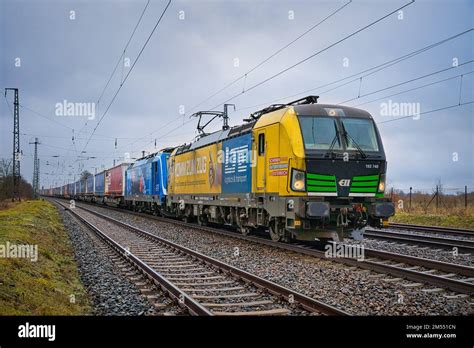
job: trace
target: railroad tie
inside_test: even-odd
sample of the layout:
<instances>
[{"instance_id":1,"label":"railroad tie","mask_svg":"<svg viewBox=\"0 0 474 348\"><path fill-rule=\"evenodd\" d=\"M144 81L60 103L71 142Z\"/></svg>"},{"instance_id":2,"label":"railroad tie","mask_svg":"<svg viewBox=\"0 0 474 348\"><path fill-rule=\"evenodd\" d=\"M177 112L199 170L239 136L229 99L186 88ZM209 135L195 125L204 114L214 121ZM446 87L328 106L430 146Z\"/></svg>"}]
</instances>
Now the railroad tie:
<instances>
[{"instance_id":1,"label":"railroad tie","mask_svg":"<svg viewBox=\"0 0 474 348\"><path fill-rule=\"evenodd\" d=\"M217 307L215 308L224 307L246 307L259 306L263 305L272 304L273 302L269 300L262 300L258 301L249 302L227 303L202 303L203 306L211 308Z\"/></svg>"},{"instance_id":2,"label":"railroad tie","mask_svg":"<svg viewBox=\"0 0 474 348\"><path fill-rule=\"evenodd\" d=\"M197 300L202 299L217 299L236 298L255 297L257 297L261 295L257 293L241 293L243 294L219 295L192 295L190 296Z\"/></svg>"},{"instance_id":3,"label":"railroad tie","mask_svg":"<svg viewBox=\"0 0 474 348\"><path fill-rule=\"evenodd\" d=\"M245 287L241 286L235 286L237 287L223 288L219 288L203 289L183 288L182 287L182 291L187 292L192 292L190 293L199 292L225 292L241 290L245 289Z\"/></svg>"},{"instance_id":4,"label":"railroad tie","mask_svg":"<svg viewBox=\"0 0 474 348\"><path fill-rule=\"evenodd\" d=\"M410 288L420 287L424 284L420 283L410 283L408 284L402 284L403 287Z\"/></svg>"},{"instance_id":5,"label":"railroad tie","mask_svg":"<svg viewBox=\"0 0 474 348\"><path fill-rule=\"evenodd\" d=\"M277 308L275 309L266 310L254 311L250 311L228 312L223 312L215 311L212 313L218 316L267 316L288 315L291 311L285 308Z\"/></svg>"}]
</instances>

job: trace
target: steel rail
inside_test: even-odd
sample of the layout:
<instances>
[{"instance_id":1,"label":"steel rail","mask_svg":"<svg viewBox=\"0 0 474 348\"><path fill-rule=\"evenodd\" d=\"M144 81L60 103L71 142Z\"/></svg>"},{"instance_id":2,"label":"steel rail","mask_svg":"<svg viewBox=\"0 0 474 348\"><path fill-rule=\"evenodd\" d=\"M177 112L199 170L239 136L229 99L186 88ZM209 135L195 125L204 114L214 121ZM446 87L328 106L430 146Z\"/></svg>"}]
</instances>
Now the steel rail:
<instances>
[{"instance_id":1,"label":"steel rail","mask_svg":"<svg viewBox=\"0 0 474 348\"><path fill-rule=\"evenodd\" d=\"M82 209L90 213L152 240L168 246L193 257L212 267L216 267L222 271L235 277L251 283L260 288L262 288L275 295L283 298L288 301L291 299L305 309L312 312L316 311L326 315L338 315L345 316L350 314L347 312L325 303L317 300L298 292L285 287L236 267L213 258L198 252L155 235L146 231L90 209L76 205L76 208ZM175 287L174 291L178 290L182 294L186 294Z\"/></svg>"},{"instance_id":2,"label":"steel rail","mask_svg":"<svg viewBox=\"0 0 474 348\"><path fill-rule=\"evenodd\" d=\"M474 253L474 241L465 240L448 238L436 237L425 235L419 235L407 233L384 231L386 230L378 230L366 229L363 235L375 239L414 244L445 249L449 249L458 248L458 251L465 252Z\"/></svg>"},{"instance_id":3,"label":"steel rail","mask_svg":"<svg viewBox=\"0 0 474 348\"><path fill-rule=\"evenodd\" d=\"M246 236L232 231L194 224L178 220L125 210L115 207L85 203L97 207L101 207L149 219L204 231L242 240L249 241L283 250L290 251L331 261L342 263L346 265L383 273L397 277L401 277L413 281L419 281L449 289L456 292L474 295L474 284L456 279L446 278L442 276L418 271L368 260L360 261L348 258L327 258L325 252L303 245L282 243L255 236ZM408 265L417 266L447 272L452 272L461 275L471 277L474 275L474 268L472 267L395 253L384 251L364 248L365 256L390 261L402 262Z\"/></svg>"},{"instance_id":4,"label":"steel rail","mask_svg":"<svg viewBox=\"0 0 474 348\"><path fill-rule=\"evenodd\" d=\"M441 234L453 235L469 237L474 237L474 230L459 228L448 227L438 226L431 226L411 224L398 223L394 223L390 222L389 226L390 228L408 230L425 232Z\"/></svg>"}]
</instances>

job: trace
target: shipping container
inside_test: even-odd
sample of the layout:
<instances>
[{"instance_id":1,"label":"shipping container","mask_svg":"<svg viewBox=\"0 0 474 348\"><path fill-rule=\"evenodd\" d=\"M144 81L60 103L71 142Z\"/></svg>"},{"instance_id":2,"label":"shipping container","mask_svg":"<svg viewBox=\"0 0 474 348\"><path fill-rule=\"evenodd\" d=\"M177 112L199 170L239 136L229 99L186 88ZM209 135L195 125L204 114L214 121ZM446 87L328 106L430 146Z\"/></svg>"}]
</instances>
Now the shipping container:
<instances>
[{"instance_id":1,"label":"shipping container","mask_svg":"<svg viewBox=\"0 0 474 348\"><path fill-rule=\"evenodd\" d=\"M84 195L86 190L86 180L84 179L79 181L79 193L80 195Z\"/></svg>"},{"instance_id":2,"label":"shipping container","mask_svg":"<svg viewBox=\"0 0 474 348\"><path fill-rule=\"evenodd\" d=\"M95 175L94 194L96 196L102 196L104 195L105 175L105 171Z\"/></svg>"},{"instance_id":3,"label":"shipping container","mask_svg":"<svg viewBox=\"0 0 474 348\"><path fill-rule=\"evenodd\" d=\"M87 176L86 183L86 190L85 194L91 196L95 195L94 194L94 176L92 175L88 177Z\"/></svg>"},{"instance_id":4,"label":"shipping container","mask_svg":"<svg viewBox=\"0 0 474 348\"><path fill-rule=\"evenodd\" d=\"M121 164L105 171L105 195L109 197L124 197L125 179L125 172L129 165L130 164Z\"/></svg>"},{"instance_id":5,"label":"shipping container","mask_svg":"<svg viewBox=\"0 0 474 348\"><path fill-rule=\"evenodd\" d=\"M69 197L73 197L75 194L75 187L74 183L70 183L69 185L68 183L68 195Z\"/></svg>"}]
</instances>

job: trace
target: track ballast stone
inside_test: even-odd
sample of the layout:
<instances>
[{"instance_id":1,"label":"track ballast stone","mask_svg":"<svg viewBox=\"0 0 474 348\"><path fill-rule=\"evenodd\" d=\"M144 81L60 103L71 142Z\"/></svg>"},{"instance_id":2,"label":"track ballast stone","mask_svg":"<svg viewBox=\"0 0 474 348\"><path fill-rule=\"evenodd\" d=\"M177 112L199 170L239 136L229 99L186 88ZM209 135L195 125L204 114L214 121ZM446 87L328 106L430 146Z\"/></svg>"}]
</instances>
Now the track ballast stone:
<instances>
[{"instance_id":1,"label":"track ballast stone","mask_svg":"<svg viewBox=\"0 0 474 348\"><path fill-rule=\"evenodd\" d=\"M154 310L151 305L141 294L134 284L133 284L122 275L120 270L99 250L94 242L75 219L74 219L60 207L58 207L63 222L68 232L74 251L81 280L85 287L90 297L94 315L104 315L108 316L117 315L138 315L151 314Z\"/></svg>"},{"instance_id":2,"label":"track ballast stone","mask_svg":"<svg viewBox=\"0 0 474 348\"><path fill-rule=\"evenodd\" d=\"M85 206L154 234L255 274L335 306L355 315L467 315L473 313L472 298L453 293L448 290L441 292L426 292L421 290L435 289L434 286L424 284L420 287L411 288L403 286L414 282L403 280L396 282L387 281L391 276L349 267L332 261L320 259L287 251L194 229L148 219L97 206ZM444 295L453 296L449 298Z\"/></svg>"}]
</instances>

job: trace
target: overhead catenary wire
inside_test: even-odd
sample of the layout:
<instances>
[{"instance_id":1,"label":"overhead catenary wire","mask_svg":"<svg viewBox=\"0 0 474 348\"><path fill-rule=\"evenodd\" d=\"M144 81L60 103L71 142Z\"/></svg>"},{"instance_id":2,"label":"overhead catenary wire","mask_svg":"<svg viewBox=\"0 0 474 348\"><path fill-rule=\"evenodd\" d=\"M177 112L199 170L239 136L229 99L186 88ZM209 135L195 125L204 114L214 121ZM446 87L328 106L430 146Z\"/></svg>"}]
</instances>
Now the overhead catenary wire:
<instances>
[{"instance_id":1,"label":"overhead catenary wire","mask_svg":"<svg viewBox=\"0 0 474 348\"><path fill-rule=\"evenodd\" d=\"M365 102L358 104L357 104L352 107L356 107L368 104L388 98L402 94L413 91L428 87L437 84L451 80L474 73L474 71L469 71L469 72L454 76L443 79L429 83L406 90L392 94L382 97Z\"/></svg>"},{"instance_id":2,"label":"overhead catenary wire","mask_svg":"<svg viewBox=\"0 0 474 348\"><path fill-rule=\"evenodd\" d=\"M121 62L123 62L123 58L125 54L127 49L131 42L135 34L137 29L140 24L149 5L150 1L151 0L147 0L147 1L135 26L121 54L118 59L116 64L109 77L103 89L102 90L96 103L99 105L101 100L111 81L117 70L117 69ZM82 131L86 126L88 122L87 120L84 125L79 131L80 134Z\"/></svg>"},{"instance_id":3,"label":"overhead catenary wire","mask_svg":"<svg viewBox=\"0 0 474 348\"><path fill-rule=\"evenodd\" d=\"M421 112L415 116L419 117L418 116L422 115L429 114L445 110L466 105L469 105L474 103L474 99L473 101L464 102L459 104L457 102L456 104L443 107L423 112ZM415 115L406 115L408 116L404 116L397 118L383 121L375 122L378 124L383 124L397 121L409 118L413 118Z\"/></svg>"},{"instance_id":4,"label":"overhead catenary wire","mask_svg":"<svg viewBox=\"0 0 474 348\"><path fill-rule=\"evenodd\" d=\"M324 86L328 86L351 77L365 74L364 77L380 71L389 66L391 66L403 60L410 58L427 50L465 34L470 32L474 29L470 29L460 33L410 53L400 57L381 64L345 78L323 85ZM472 63L474 61L472 60L447 68L443 69L399 83L363 95L359 95L357 98L353 98L344 102L338 103L340 104L371 95L382 91L400 86L409 83L450 70ZM359 76L357 78L320 93L322 95L353 82L359 80ZM180 125L163 134L163 136L168 135L176 130L180 129L184 125ZM194 121L191 119L183 123L185 124ZM149 142L143 145L143 148L151 143Z\"/></svg>"},{"instance_id":5,"label":"overhead catenary wire","mask_svg":"<svg viewBox=\"0 0 474 348\"><path fill-rule=\"evenodd\" d=\"M325 17L292 40L271 54L253 67L245 73L240 76L227 84L223 87L189 109L188 113L189 112L193 111L206 102L222 92L242 79L246 79L248 75L262 66L276 56L299 40L322 24L342 10L347 6L353 2L350 0L349 1L340 6ZM178 121L178 119L173 119L162 126L158 129L161 130L174 123ZM145 139L158 131L159 130L156 130L138 140ZM127 146L133 145L137 141L127 144Z\"/></svg>"},{"instance_id":6,"label":"overhead catenary wire","mask_svg":"<svg viewBox=\"0 0 474 348\"><path fill-rule=\"evenodd\" d=\"M93 135L107 114L110 108L114 102L118 94L130 75L133 71L135 66L149 42L151 38L156 30L168 8L171 3L171 0L168 0L167 4L149 35L138 54L131 67L124 79L119 86L113 97L103 114L94 128L88 140L84 146L82 151L85 151Z\"/></svg>"},{"instance_id":7,"label":"overhead catenary wire","mask_svg":"<svg viewBox=\"0 0 474 348\"><path fill-rule=\"evenodd\" d=\"M261 86L266 83L296 67L310 60L324 52L354 36L367 29L380 22L401 10L414 3L414 0L409 2L372 22L357 30L347 35L342 38L318 51L303 59L278 72L271 76L255 84L243 91L214 106L212 109L215 109L220 106L231 101L236 98L256 88Z\"/></svg>"},{"instance_id":8,"label":"overhead catenary wire","mask_svg":"<svg viewBox=\"0 0 474 348\"><path fill-rule=\"evenodd\" d=\"M349 0L318 22L289 42L264 59L249 70L237 78L230 82L220 89L194 106L190 110L192 111L222 92L239 81L247 78L249 74L256 70L296 42L322 24L342 10L352 2L352 0Z\"/></svg>"},{"instance_id":9,"label":"overhead catenary wire","mask_svg":"<svg viewBox=\"0 0 474 348\"><path fill-rule=\"evenodd\" d=\"M289 67L251 87L242 92L211 108L211 109L215 109L220 106L247 92L252 89L257 87L264 83L265 83L289 70L322 53L353 36L383 20L388 17L406 7L412 4L415 1L412 1L396 9L372 22L352 33L324 48L318 51L310 56L303 59ZM167 135L187 124L194 121L193 120L189 120L178 127L175 127L164 135ZM174 119L169 122L162 127L160 127L160 130L172 123L178 119ZM153 141L146 143L143 147L151 143ZM157 131L154 131L149 134L150 135L154 134ZM246 76L244 74L242 77Z\"/></svg>"},{"instance_id":10,"label":"overhead catenary wire","mask_svg":"<svg viewBox=\"0 0 474 348\"><path fill-rule=\"evenodd\" d=\"M353 74L318 86L295 93L271 100L267 102L255 105L238 108L237 111L241 110L252 109L270 104L291 98L294 98L325 87L356 77L358 77L336 87L339 88L347 85L359 80L360 77L364 78L374 74L387 68L395 65L403 61L414 57L420 54L471 32L474 31L474 28L469 29L434 43L401 56ZM330 92L336 88L329 90Z\"/></svg>"},{"instance_id":11,"label":"overhead catenary wire","mask_svg":"<svg viewBox=\"0 0 474 348\"><path fill-rule=\"evenodd\" d=\"M337 103L338 105L347 103L364 97L378 93L385 90L394 88L409 83L428 77L444 72L454 69L456 69L460 67L474 62L474 60L470 60L468 61L458 65L436 71L428 74L422 75L412 79L405 81L386 87L361 95L357 97L356 97Z\"/></svg>"}]
</instances>

